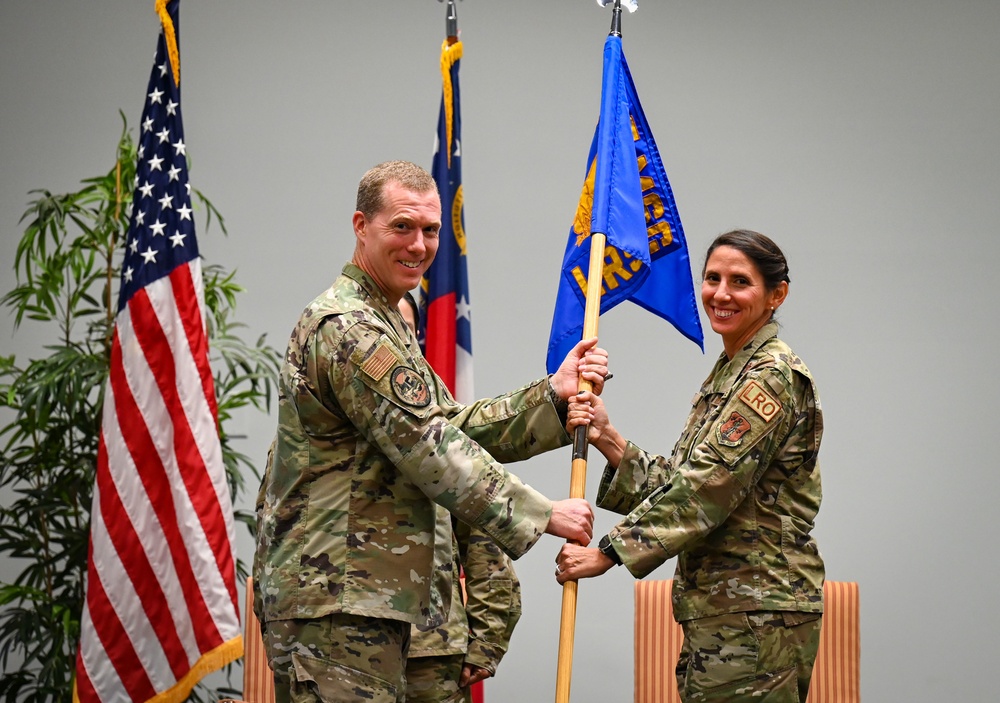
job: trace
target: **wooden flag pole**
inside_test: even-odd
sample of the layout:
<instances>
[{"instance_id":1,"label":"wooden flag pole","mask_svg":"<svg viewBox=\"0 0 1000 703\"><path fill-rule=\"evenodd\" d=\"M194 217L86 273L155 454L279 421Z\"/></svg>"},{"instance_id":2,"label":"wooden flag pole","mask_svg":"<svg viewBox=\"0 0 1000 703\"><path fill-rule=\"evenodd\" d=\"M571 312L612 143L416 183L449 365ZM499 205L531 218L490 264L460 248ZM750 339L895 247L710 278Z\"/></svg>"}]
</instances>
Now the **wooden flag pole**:
<instances>
[{"instance_id":1,"label":"wooden flag pole","mask_svg":"<svg viewBox=\"0 0 1000 703\"><path fill-rule=\"evenodd\" d=\"M568 580L563 586L555 703L569 703L574 640L578 582ZM583 340L597 336L603 278L604 255L606 243L606 234L594 232L591 236L591 245L584 321ZM569 498L584 498L586 486L587 450L587 426L580 426L575 429ZM592 390L592 384L581 377L577 388L580 392Z\"/></svg>"}]
</instances>

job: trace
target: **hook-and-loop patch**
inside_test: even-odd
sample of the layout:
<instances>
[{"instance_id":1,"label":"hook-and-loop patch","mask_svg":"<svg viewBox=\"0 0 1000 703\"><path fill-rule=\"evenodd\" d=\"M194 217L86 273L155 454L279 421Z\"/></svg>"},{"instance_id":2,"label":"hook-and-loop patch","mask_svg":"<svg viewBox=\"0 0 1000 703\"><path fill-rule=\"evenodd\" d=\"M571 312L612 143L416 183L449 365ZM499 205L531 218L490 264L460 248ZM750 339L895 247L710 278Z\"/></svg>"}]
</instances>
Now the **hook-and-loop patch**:
<instances>
[{"instance_id":1,"label":"hook-and-loop patch","mask_svg":"<svg viewBox=\"0 0 1000 703\"><path fill-rule=\"evenodd\" d=\"M375 350L366 357L361 366L361 370L374 380L379 381L398 361L396 355L388 344L384 342L380 342Z\"/></svg>"},{"instance_id":2,"label":"hook-and-loop patch","mask_svg":"<svg viewBox=\"0 0 1000 703\"><path fill-rule=\"evenodd\" d=\"M415 370L405 366L397 366L392 372L390 379L393 390L399 399L409 405L420 408L428 406L431 400L429 388L423 379Z\"/></svg>"},{"instance_id":3,"label":"hook-and-loop patch","mask_svg":"<svg viewBox=\"0 0 1000 703\"><path fill-rule=\"evenodd\" d=\"M759 415L765 422L769 422L781 411L782 407L781 403L766 391L761 384L755 380L751 380L745 386L738 396L748 407Z\"/></svg>"},{"instance_id":4,"label":"hook-and-loop patch","mask_svg":"<svg viewBox=\"0 0 1000 703\"><path fill-rule=\"evenodd\" d=\"M742 415L739 412L733 411L728 419L717 426L717 438L721 445L732 447L738 447L743 437L752 427L751 423Z\"/></svg>"},{"instance_id":5,"label":"hook-and-loop patch","mask_svg":"<svg viewBox=\"0 0 1000 703\"><path fill-rule=\"evenodd\" d=\"M766 388L763 381L753 378L747 380L737 393L723 409L715 424L713 442L726 464L731 467L744 456L756 442L779 424L774 419L781 417L783 406L772 391Z\"/></svg>"}]
</instances>

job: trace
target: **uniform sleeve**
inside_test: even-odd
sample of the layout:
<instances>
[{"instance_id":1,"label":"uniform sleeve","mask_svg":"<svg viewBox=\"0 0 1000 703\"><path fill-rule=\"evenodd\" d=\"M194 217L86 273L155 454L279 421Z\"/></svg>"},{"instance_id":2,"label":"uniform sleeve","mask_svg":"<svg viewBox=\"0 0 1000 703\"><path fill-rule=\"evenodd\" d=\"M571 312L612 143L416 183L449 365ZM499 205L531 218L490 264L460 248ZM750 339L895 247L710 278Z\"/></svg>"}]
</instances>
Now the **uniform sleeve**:
<instances>
[{"instance_id":1,"label":"uniform sleeve","mask_svg":"<svg viewBox=\"0 0 1000 703\"><path fill-rule=\"evenodd\" d=\"M465 574L466 612L469 630L469 639L465 662L494 672L508 648L513 631L521 615L521 601L520 584L510 560L486 534L459 522L455 528Z\"/></svg>"},{"instance_id":2,"label":"uniform sleeve","mask_svg":"<svg viewBox=\"0 0 1000 703\"><path fill-rule=\"evenodd\" d=\"M617 467L607 464L598 489L597 506L620 514L626 514L632 511L651 493L667 482L666 478L669 472L669 459L662 456L649 454L630 441L626 445L622 459Z\"/></svg>"},{"instance_id":3,"label":"uniform sleeve","mask_svg":"<svg viewBox=\"0 0 1000 703\"><path fill-rule=\"evenodd\" d=\"M470 404L451 417L450 421L481 446L498 461L506 463L524 460L549 450L569 445L573 441L565 429L566 418L547 376L508 394Z\"/></svg>"},{"instance_id":4,"label":"uniform sleeve","mask_svg":"<svg viewBox=\"0 0 1000 703\"><path fill-rule=\"evenodd\" d=\"M359 446L359 453L369 452L373 464L386 460L421 491L463 521L477 525L515 559L528 550L543 533L551 514L551 501L505 470L478 443L452 424L435 401L435 395L419 371L409 366L394 341L374 324L359 321L340 331L341 320L329 320L319 327L315 361L327 376L336 402L370 447Z\"/></svg>"},{"instance_id":5,"label":"uniform sleeve","mask_svg":"<svg viewBox=\"0 0 1000 703\"><path fill-rule=\"evenodd\" d=\"M700 540L723 522L742 501L775 455L796 417L789 380L773 369L766 369L747 378L731 397L666 483L653 490L610 533L611 540L623 563L635 577L642 578L666 561Z\"/></svg>"},{"instance_id":6,"label":"uniform sleeve","mask_svg":"<svg viewBox=\"0 0 1000 703\"><path fill-rule=\"evenodd\" d=\"M258 536L264 534L264 524L263 526L266 492L266 488L270 480L272 462L277 440L275 438L270 445L266 455L265 468L262 474L261 484L255 502L255 508L256 532ZM265 622L263 598L258 585L262 582L263 556L260 552L261 548L259 543L256 548L255 555L252 566L253 584L253 598L252 605L253 611L259 623Z\"/></svg>"}]
</instances>

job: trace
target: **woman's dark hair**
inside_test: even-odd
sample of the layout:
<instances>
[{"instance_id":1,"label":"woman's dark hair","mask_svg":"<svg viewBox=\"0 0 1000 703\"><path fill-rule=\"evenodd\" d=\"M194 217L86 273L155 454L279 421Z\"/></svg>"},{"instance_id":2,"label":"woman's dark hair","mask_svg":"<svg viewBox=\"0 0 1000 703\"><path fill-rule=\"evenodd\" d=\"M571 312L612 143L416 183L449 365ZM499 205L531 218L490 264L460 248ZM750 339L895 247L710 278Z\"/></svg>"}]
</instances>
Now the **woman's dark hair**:
<instances>
[{"instance_id":1,"label":"woman's dark hair","mask_svg":"<svg viewBox=\"0 0 1000 703\"><path fill-rule=\"evenodd\" d=\"M415 298L410 291L406 291L402 297L409 305L412 309L415 328L420 329L420 313L418 304Z\"/></svg>"},{"instance_id":2,"label":"woman's dark hair","mask_svg":"<svg viewBox=\"0 0 1000 703\"><path fill-rule=\"evenodd\" d=\"M772 291L782 282L790 282L787 262L781 249L766 235L750 230L734 230L719 235L708 248L705 259L705 265L715 249L722 246L729 246L743 253L750 261L754 263L763 278L766 290ZM703 266L702 276L704 276L705 266Z\"/></svg>"}]
</instances>

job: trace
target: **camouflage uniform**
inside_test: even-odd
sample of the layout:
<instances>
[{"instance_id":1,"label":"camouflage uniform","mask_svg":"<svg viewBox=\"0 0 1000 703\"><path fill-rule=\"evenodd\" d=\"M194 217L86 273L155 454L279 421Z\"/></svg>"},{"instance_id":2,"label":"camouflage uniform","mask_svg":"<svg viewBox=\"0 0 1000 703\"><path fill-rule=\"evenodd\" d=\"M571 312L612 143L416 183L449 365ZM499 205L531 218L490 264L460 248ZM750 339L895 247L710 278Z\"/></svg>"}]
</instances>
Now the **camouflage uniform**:
<instances>
[{"instance_id":1,"label":"camouflage uniform","mask_svg":"<svg viewBox=\"0 0 1000 703\"><path fill-rule=\"evenodd\" d=\"M511 561L488 536L452 518L445 510L439 509L443 515L437 529L454 533L456 554L460 557L452 563L454 587L451 610L445 622L436 627L412 626L409 654L406 665L407 703L427 703L449 701L468 703L472 699L469 687L459 690L459 680L464 663L469 663L487 670L493 675L508 647L513 630L521 614L520 586ZM466 602L463 606L459 579L460 565L464 566Z\"/></svg>"},{"instance_id":2,"label":"camouflage uniform","mask_svg":"<svg viewBox=\"0 0 1000 703\"><path fill-rule=\"evenodd\" d=\"M292 334L279 380L278 430L272 459L261 488L257 548L254 561L255 610L266 632L273 622L350 615L429 626L440 624L451 606L452 568L434 568L436 551L449 555L435 563L451 565L455 558L436 536L436 503L484 532L513 558L525 553L543 533L551 513L551 502L497 463L519 460L569 443L562 411L547 377L500 397L463 406L457 403L423 358L399 312L367 274L349 263L335 283L308 306ZM289 672L297 655L275 645L267 652L273 668ZM395 690L396 670L388 671L386 685L400 701L404 692Z\"/></svg>"},{"instance_id":3,"label":"camouflage uniform","mask_svg":"<svg viewBox=\"0 0 1000 703\"><path fill-rule=\"evenodd\" d=\"M798 676L807 683L817 645L825 567L811 532L821 499L820 471L817 458L823 427L819 396L807 367L777 336L777 323L768 323L730 360L723 353L697 395L682 434L669 457L649 455L630 442L618 467L607 467L599 488L598 505L627 515L609 534L612 547L633 576L644 577L669 558L678 556L673 595L675 617L685 628L686 638L693 643L705 624L699 620L727 616L724 628L753 640L754 618L773 625L779 615L805 644ZM682 659L688 669L678 681L688 700L714 700L704 691L747 672L726 658L734 652L714 627L714 655L704 650ZM747 674L752 687L790 665L780 657L765 662L767 652L757 651L756 673ZM726 674L705 672L713 662L725 668ZM749 701L750 690L763 691L765 687L747 689L745 679L739 688ZM742 700L728 689L717 700ZM707 674L710 680L691 680Z\"/></svg>"}]
</instances>

